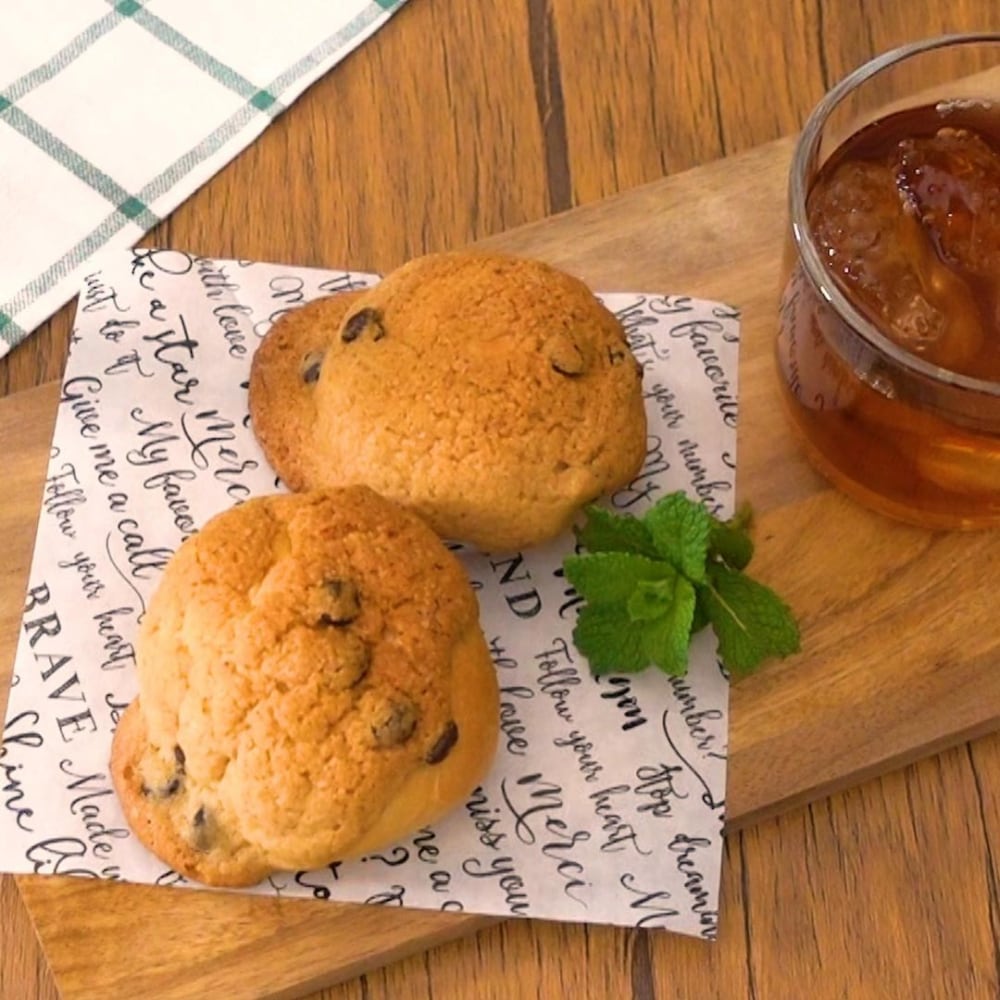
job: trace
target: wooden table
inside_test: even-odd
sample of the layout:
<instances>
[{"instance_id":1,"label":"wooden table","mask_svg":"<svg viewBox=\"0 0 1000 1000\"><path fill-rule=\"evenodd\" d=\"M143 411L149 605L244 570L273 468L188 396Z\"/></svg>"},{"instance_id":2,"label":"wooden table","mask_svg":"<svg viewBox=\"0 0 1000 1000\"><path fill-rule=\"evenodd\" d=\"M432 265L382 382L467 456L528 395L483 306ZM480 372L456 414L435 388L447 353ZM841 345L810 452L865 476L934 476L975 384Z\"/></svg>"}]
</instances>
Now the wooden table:
<instances>
[{"instance_id":1,"label":"wooden table","mask_svg":"<svg viewBox=\"0 0 1000 1000\"><path fill-rule=\"evenodd\" d=\"M817 0L776 0L752 7L736 0L668 5L651 0L529 0L521 5L499 0L413 0L388 26L314 87L259 140L148 237L151 244L183 246L203 253L386 270L419 253L461 245L793 133L828 85L873 54L907 40L938 32L996 27L994 0L828 3ZM729 836L723 870L721 943L714 946L662 934L511 920L321 992L329 1000L423 996L441 998L576 997L596 998L995 997L1000 989L1000 799L994 789L1000 768L1000 737L990 736ZM0 879L0 998L51 998L57 992L12 879ZM0 387L5 395L60 377L72 313L63 311L0 364Z\"/></svg>"}]
</instances>

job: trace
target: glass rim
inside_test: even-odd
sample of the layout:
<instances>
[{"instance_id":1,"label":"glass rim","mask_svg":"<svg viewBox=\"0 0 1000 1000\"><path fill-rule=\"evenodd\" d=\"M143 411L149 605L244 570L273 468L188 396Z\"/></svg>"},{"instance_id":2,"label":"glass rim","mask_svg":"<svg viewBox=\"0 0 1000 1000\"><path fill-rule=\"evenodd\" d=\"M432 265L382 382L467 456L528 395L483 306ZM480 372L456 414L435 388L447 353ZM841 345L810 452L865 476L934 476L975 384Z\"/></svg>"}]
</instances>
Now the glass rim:
<instances>
[{"instance_id":1,"label":"glass rim","mask_svg":"<svg viewBox=\"0 0 1000 1000\"><path fill-rule=\"evenodd\" d=\"M914 55L950 46L983 43L1000 43L1000 31L943 35L907 44L884 53L858 67L827 92L810 114L796 143L792 156L788 191L789 211L793 238L806 275L819 293L857 333L864 340L903 369L929 380L963 390L1000 397L1000 382L960 374L923 360L890 340L843 293L835 278L824 264L813 240L806 212L807 187L805 181L806 167L816 151L822 131L830 116L847 95L876 74Z\"/></svg>"}]
</instances>

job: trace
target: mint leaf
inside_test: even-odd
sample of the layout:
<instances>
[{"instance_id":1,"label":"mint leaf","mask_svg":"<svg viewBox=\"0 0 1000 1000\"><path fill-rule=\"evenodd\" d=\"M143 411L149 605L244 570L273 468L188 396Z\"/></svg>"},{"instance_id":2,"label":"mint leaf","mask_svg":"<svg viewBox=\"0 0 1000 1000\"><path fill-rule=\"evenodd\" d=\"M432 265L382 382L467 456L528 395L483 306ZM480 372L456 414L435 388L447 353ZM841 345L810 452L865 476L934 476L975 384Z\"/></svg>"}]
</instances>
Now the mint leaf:
<instances>
[{"instance_id":1,"label":"mint leaf","mask_svg":"<svg viewBox=\"0 0 1000 1000\"><path fill-rule=\"evenodd\" d=\"M709 550L712 557L723 562L731 568L741 570L749 564L754 551L753 544L745 528L737 524L735 520L724 522L716 521L712 526L709 538Z\"/></svg>"},{"instance_id":2,"label":"mint leaf","mask_svg":"<svg viewBox=\"0 0 1000 1000\"><path fill-rule=\"evenodd\" d=\"M708 581L701 590L700 596L717 637L719 656L726 668L739 674L753 670L765 659L772 656L786 656L800 649L799 630L789 609L772 590L739 572L720 564L713 567Z\"/></svg>"},{"instance_id":3,"label":"mint leaf","mask_svg":"<svg viewBox=\"0 0 1000 1000\"><path fill-rule=\"evenodd\" d=\"M573 633L573 640L578 650L587 658L593 675L598 676L611 673L637 673L649 666L650 661L643 650L642 631L631 624L625 604L588 604L581 609Z\"/></svg>"},{"instance_id":4,"label":"mint leaf","mask_svg":"<svg viewBox=\"0 0 1000 1000\"><path fill-rule=\"evenodd\" d=\"M670 674L682 675L686 672L691 621L696 601L695 589L688 580L674 573L671 579L641 582L627 604L588 604L581 609L573 635L578 650L587 658L594 675L638 672L653 664ZM640 615L634 615L634 605L639 605ZM636 595L640 593L648 595L636 601Z\"/></svg>"},{"instance_id":5,"label":"mint leaf","mask_svg":"<svg viewBox=\"0 0 1000 1000\"><path fill-rule=\"evenodd\" d=\"M587 520L583 526L574 529L578 540L590 553L609 552L626 552L640 554L656 558L657 552L648 530L641 521L629 515L619 515L598 506L592 505L584 509Z\"/></svg>"},{"instance_id":6,"label":"mint leaf","mask_svg":"<svg viewBox=\"0 0 1000 1000\"><path fill-rule=\"evenodd\" d=\"M596 507L587 508L587 521L577 532L580 543L592 551L564 559L564 576L588 602L581 609L573 636L578 649L588 659L593 674L638 672L653 664L669 674L683 675L686 671L691 635L711 623L717 636L720 660L732 672L747 672L770 656L784 656L799 650L799 631L788 607L770 589L742 574L754 551L749 534L750 510L745 504L729 521L719 521L699 502L678 491L661 499L641 521Z\"/></svg>"},{"instance_id":7,"label":"mint leaf","mask_svg":"<svg viewBox=\"0 0 1000 1000\"><path fill-rule=\"evenodd\" d=\"M745 501L739 505L739 506L727 523L737 530L747 532L751 530L753 522L753 510L749 502Z\"/></svg>"},{"instance_id":8,"label":"mint leaf","mask_svg":"<svg viewBox=\"0 0 1000 1000\"><path fill-rule=\"evenodd\" d=\"M672 601L666 614L641 624L641 648L648 663L652 663L668 674L683 676L687 669L692 620L696 603L696 594L693 584L683 577L677 576L674 583Z\"/></svg>"},{"instance_id":9,"label":"mint leaf","mask_svg":"<svg viewBox=\"0 0 1000 1000\"><path fill-rule=\"evenodd\" d=\"M700 502L691 500L682 492L676 492L662 498L642 519L660 556L668 560L682 574L696 583L705 580L705 566L710 534L714 519Z\"/></svg>"},{"instance_id":10,"label":"mint leaf","mask_svg":"<svg viewBox=\"0 0 1000 1000\"><path fill-rule=\"evenodd\" d=\"M563 566L566 578L580 594L592 603L625 603L641 581L659 580L676 575L671 565L642 556L620 552L603 552L592 554L566 557Z\"/></svg>"},{"instance_id":11,"label":"mint leaf","mask_svg":"<svg viewBox=\"0 0 1000 1000\"><path fill-rule=\"evenodd\" d=\"M673 577L656 580L639 582L626 602L626 607L631 621L638 622L656 619L668 613L675 599L675 584L678 577L673 573Z\"/></svg>"},{"instance_id":12,"label":"mint leaf","mask_svg":"<svg viewBox=\"0 0 1000 1000\"><path fill-rule=\"evenodd\" d=\"M703 586L698 586L695 591L696 595L696 600L691 627L691 634L692 636L700 631L710 624L708 613L705 606L705 600L704 595L709 591Z\"/></svg>"}]
</instances>

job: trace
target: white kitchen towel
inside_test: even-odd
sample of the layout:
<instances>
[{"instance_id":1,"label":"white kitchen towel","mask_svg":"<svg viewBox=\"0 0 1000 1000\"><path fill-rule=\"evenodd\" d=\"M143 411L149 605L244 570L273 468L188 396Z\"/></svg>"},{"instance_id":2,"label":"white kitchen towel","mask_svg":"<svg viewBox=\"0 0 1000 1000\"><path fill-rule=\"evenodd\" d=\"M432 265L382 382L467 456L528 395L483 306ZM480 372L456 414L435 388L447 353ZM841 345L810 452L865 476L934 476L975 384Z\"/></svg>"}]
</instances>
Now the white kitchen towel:
<instances>
[{"instance_id":1,"label":"white kitchen towel","mask_svg":"<svg viewBox=\"0 0 1000 1000\"><path fill-rule=\"evenodd\" d=\"M88 260L103 247L129 247L241 151L311 84L379 28L406 0L297 0L292 4L261 0L4 0L0 8L0 210L5 236L0 242L0 358L74 295Z\"/></svg>"}]
</instances>

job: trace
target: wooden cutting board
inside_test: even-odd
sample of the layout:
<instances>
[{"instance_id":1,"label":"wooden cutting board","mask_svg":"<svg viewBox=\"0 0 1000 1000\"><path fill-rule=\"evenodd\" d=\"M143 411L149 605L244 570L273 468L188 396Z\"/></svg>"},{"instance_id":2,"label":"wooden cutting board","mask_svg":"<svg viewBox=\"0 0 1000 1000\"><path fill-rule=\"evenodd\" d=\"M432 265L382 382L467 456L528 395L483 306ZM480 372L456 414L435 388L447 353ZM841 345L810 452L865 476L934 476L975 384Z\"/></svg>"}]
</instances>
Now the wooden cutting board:
<instances>
[{"instance_id":1,"label":"wooden cutting board","mask_svg":"<svg viewBox=\"0 0 1000 1000\"><path fill-rule=\"evenodd\" d=\"M493 239L488 245L543 258L579 274L595 288L683 293L728 301L743 310L737 490L757 511L755 573L785 595L803 626L803 652L733 686L727 809L731 829L867 779L932 752L1000 727L1000 635L990 594L1000 566L1000 533L938 535L892 523L860 509L831 490L806 465L784 424L771 357L784 231L784 191L791 143L783 140ZM17 879L64 998L299 995L485 925L491 918L63 880L23 877ZM0 450L7 474L0 516L0 692L7 690L58 390L45 386L0 401Z\"/></svg>"}]
</instances>

